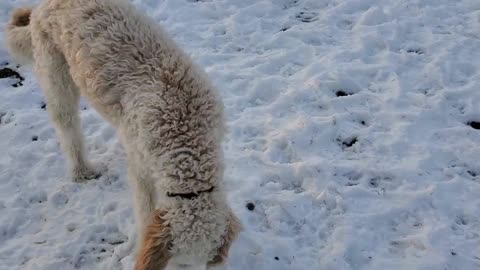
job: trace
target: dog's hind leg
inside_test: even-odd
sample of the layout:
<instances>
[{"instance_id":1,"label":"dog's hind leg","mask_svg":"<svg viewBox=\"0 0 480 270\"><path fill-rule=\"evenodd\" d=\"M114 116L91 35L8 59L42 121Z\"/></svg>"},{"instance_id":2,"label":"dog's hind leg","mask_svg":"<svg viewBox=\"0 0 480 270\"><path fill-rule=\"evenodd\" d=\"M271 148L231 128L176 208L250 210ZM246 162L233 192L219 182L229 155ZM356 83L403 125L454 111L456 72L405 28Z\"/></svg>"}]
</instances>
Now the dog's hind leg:
<instances>
[{"instance_id":1,"label":"dog's hind leg","mask_svg":"<svg viewBox=\"0 0 480 270\"><path fill-rule=\"evenodd\" d=\"M32 40L35 42L34 51L35 64L34 69L47 102L47 110L50 118L53 123L62 148L66 156L67 162L74 181L82 181L98 177L99 173L94 170L86 160L82 133L81 132L79 115L78 110L80 94L79 90L73 81L69 72L69 68L64 56L46 36L46 33L40 33L32 31Z\"/></svg>"}]
</instances>

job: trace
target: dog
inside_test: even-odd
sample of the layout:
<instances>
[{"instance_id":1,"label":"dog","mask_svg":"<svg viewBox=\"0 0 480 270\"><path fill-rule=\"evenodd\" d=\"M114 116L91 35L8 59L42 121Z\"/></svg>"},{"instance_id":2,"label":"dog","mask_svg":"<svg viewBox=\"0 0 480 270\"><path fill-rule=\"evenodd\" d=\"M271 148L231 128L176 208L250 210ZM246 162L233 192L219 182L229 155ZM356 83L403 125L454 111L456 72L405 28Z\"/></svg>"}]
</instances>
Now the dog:
<instances>
[{"instance_id":1,"label":"dog","mask_svg":"<svg viewBox=\"0 0 480 270\"><path fill-rule=\"evenodd\" d=\"M21 63L33 63L33 69L46 100L49 117L54 126L73 179L80 182L99 177L100 171L86 159L78 111L79 99L82 95L116 130L120 141L127 154L129 183L134 192L134 208L137 231L137 248L135 270L161 270L170 265L184 269L205 269L225 262L230 247L241 230L240 222L227 203L222 180L224 168L221 144L225 131L223 107L218 94L203 71L180 49L154 21L140 13L127 0L44 0L33 8L21 8L14 10L6 29L6 46L11 55Z\"/></svg>"}]
</instances>

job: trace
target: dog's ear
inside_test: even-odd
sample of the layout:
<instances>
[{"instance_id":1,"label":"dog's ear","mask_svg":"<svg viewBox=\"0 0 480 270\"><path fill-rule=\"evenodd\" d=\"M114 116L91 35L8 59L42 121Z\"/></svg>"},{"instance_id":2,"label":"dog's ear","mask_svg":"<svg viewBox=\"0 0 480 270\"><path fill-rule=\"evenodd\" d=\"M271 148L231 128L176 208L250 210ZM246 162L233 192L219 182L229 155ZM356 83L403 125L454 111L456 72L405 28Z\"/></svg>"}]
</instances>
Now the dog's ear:
<instances>
[{"instance_id":1,"label":"dog's ear","mask_svg":"<svg viewBox=\"0 0 480 270\"><path fill-rule=\"evenodd\" d=\"M226 233L223 237L223 245L218 249L217 254L208 264L209 268L223 264L227 259L230 247L240 232L242 228L241 224L237 217L232 213L231 213L229 218L229 222Z\"/></svg>"},{"instance_id":2,"label":"dog's ear","mask_svg":"<svg viewBox=\"0 0 480 270\"><path fill-rule=\"evenodd\" d=\"M168 225L162 217L164 213L159 210L155 210L152 215L152 222L145 230L141 247L140 247L134 270L161 270L165 269L171 256L169 249L172 241L170 229Z\"/></svg>"}]
</instances>

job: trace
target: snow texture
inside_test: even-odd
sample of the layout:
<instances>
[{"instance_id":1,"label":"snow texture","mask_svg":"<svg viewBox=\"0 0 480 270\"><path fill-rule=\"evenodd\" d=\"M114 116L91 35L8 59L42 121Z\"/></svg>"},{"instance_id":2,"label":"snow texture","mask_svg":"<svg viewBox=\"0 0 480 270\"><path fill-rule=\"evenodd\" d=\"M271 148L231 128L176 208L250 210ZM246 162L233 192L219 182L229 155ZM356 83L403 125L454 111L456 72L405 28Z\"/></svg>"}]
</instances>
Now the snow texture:
<instances>
[{"instance_id":1,"label":"snow texture","mask_svg":"<svg viewBox=\"0 0 480 270\"><path fill-rule=\"evenodd\" d=\"M221 92L226 108L229 131L224 146L227 166L225 176L229 201L246 228L232 248L229 262L221 270L257 269L262 270L382 270L386 269L465 270L480 269L480 165L478 161L480 137L480 2L476 0L214 0L132 0L136 5L163 26L172 36L208 73ZM91 160L108 168L100 179L81 184L73 183L65 174L65 162L52 126L48 119L40 89L29 66L18 67L0 46L0 69L7 68L17 71L25 80L16 77L0 78L0 269L62 270L67 269L131 269L135 260L130 248L135 236L130 189L126 180L126 159L113 130L89 105L82 101L81 118ZM4 42L3 28L13 8L37 3L31 0L0 0L0 42Z\"/></svg>"}]
</instances>

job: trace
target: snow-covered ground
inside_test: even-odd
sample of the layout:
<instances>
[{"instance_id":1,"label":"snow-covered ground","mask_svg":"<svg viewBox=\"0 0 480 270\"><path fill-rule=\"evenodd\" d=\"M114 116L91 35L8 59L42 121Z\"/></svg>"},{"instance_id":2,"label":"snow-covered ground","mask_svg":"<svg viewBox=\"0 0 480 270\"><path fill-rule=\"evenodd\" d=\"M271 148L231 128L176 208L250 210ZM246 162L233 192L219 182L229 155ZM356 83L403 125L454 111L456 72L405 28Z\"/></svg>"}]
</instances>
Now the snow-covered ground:
<instances>
[{"instance_id":1,"label":"snow-covered ground","mask_svg":"<svg viewBox=\"0 0 480 270\"><path fill-rule=\"evenodd\" d=\"M221 92L226 108L229 130L224 146L227 166L225 177L232 206L243 222L245 229L233 247L225 270L362 270L393 269L469 270L480 269L480 137L480 122L480 101L480 0L203 0L133 0L136 5L158 21L193 58L205 68ZM108 167L101 179L82 184L73 183L65 175L65 161L46 113L38 84L27 65L17 68L2 45L0 49L0 63L18 71L25 79L23 86L13 87L18 79L0 78L0 270L21 269L49 270L78 269L131 269L134 258L129 252L128 244L134 233L130 191L126 179L126 160L113 130L86 103L82 104L81 116L91 159ZM37 2L30 0L0 0L0 42L3 42L3 27L12 8ZM244 205L254 203L255 209L250 212Z\"/></svg>"}]
</instances>

